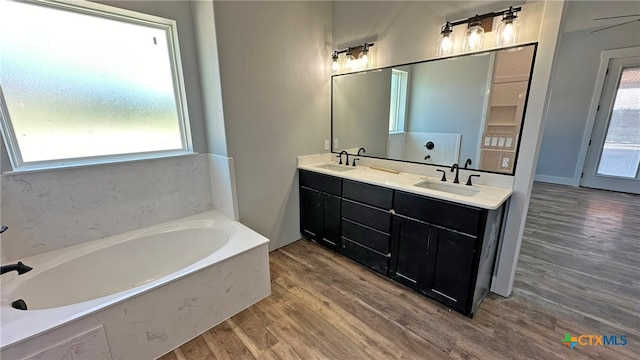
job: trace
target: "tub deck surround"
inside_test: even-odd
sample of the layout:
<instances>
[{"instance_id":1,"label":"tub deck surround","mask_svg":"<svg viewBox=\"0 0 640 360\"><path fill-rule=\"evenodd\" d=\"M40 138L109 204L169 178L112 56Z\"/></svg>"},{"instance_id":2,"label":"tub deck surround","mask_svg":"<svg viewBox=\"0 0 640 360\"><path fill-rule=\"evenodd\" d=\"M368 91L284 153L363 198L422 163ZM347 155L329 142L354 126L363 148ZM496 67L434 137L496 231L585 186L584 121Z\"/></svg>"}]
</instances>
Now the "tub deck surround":
<instances>
[{"instance_id":1,"label":"tub deck surround","mask_svg":"<svg viewBox=\"0 0 640 360\"><path fill-rule=\"evenodd\" d=\"M208 306L229 308L230 313L215 321L220 322L251 304L240 305L247 301L255 302L269 294L267 239L241 224L231 220L214 210L161 224L22 259L24 263L34 268L31 272L21 275L7 273L2 276L0 349L5 357L17 353L14 348L27 346L31 342L46 338L55 338L58 331L63 332L74 324L94 322L76 335L104 324L112 354L121 346L112 344L113 328L106 325L110 318L103 313L127 306L132 301L140 303L146 294L150 303L139 308L162 306L162 302L182 302L195 308L189 310L189 314L197 308ZM224 275L219 286L224 286L221 296L239 297L225 305L210 301L200 304L209 294L192 295L184 291L185 284L197 281L209 281L220 274ZM48 291L61 296L50 296L58 301L34 301L36 310L23 311L11 308L11 302L23 294L46 296ZM106 296L102 293L88 294L81 283L91 279L115 292ZM132 271L138 267L140 272L125 284L107 276L128 269ZM194 333L176 341L166 334L158 337L170 347L154 355L156 357L198 334ZM221 284L228 280L243 277L242 267L247 267L247 278L232 284ZM147 341L153 340L153 326L148 324ZM183 235L168 240L162 238L181 231ZM44 280L50 288L40 290L38 282ZM70 264L86 266L78 269L64 268ZM168 287L183 287L181 291L168 292ZM75 298L69 294L76 286L79 293ZM203 324L201 331L205 330L216 324ZM74 275L63 276L66 271L77 271ZM186 258L180 259L175 255L186 252ZM216 233L201 234L197 234L208 229ZM200 313L193 323L199 323L198 318L207 316ZM120 255L114 257L113 249L120 250ZM126 309L117 313L130 316ZM187 300L170 299L175 296L183 297ZM204 287L200 284L194 294ZM165 269L160 268L163 262L167 265ZM55 281L61 281L60 286L56 286ZM134 247L137 239L140 247ZM182 313L179 318L187 320ZM119 335L125 333L118 328ZM28 307L30 301L25 297ZM64 281L76 281L68 284Z\"/></svg>"},{"instance_id":2,"label":"tub deck surround","mask_svg":"<svg viewBox=\"0 0 640 360\"><path fill-rule=\"evenodd\" d=\"M498 209L512 194L513 190L508 188L476 184L482 182L483 172L480 178L474 178L474 186L465 186L468 174L478 174L474 172L460 169L460 184L453 184L452 180L455 174L447 169L447 185L455 186L461 190L471 189L479 191L471 197L432 189L422 188L414 185L426 181L431 181L435 184L440 184L440 175L423 175L405 172L395 174L370 168L363 162L347 171L336 171L326 165L339 165L334 161L328 161L326 156L299 158L298 168L324 174L361 182L390 188L416 194L490 210ZM432 167L434 173L436 167ZM445 167L437 167L443 169Z\"/></svg>"}]
</instances>

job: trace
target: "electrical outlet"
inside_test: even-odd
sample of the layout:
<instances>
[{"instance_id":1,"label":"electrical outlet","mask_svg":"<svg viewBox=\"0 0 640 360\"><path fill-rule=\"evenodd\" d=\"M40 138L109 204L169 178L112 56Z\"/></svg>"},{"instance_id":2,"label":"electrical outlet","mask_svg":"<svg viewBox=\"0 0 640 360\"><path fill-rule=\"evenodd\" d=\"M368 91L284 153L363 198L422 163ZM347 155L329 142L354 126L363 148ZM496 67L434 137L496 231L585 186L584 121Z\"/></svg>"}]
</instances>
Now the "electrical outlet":
<instances>
[{"instance_id":1,"label":"electrical outlet","mask_svg":"<svg viewBox=\"0 0 640 360\"><path fill-rule=\"evenodd\" d=\"M330 140L326 139L328 140L324 140L324 150L329 151L330 149Z\"/></svg>"},{"instance_id":2,"label":"electrical outlet","mask_svg":"<svg viewBox=\"0 0 640 360\"><path fill-rule=\"evenodd\" d=\"M500 165L502 169L509 169L510 161L510 157L508 156L503 156L501 159L501 163Z\"/></svg>"},{"instance_id":3,"label":"electrical outlet","mask_svg":"<svg viewBox=\"0 0 640 360\"><path fill-rule=\"evenodd\" d=\"M334 140L334 150L335 150L339 149L338 140L336 137Z\"/></svg>"}]
</instances>

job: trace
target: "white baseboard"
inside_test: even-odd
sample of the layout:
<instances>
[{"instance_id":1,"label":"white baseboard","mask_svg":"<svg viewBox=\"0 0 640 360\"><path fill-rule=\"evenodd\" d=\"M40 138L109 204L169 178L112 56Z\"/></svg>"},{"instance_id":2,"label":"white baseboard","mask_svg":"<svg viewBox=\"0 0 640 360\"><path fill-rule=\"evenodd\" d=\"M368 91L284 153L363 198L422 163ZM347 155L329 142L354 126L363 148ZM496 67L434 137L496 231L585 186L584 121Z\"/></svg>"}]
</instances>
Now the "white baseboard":
<instances>
[{"instance_id":1,"label":"white baseboard","mask_svg":"<svg viewBox=\"0 0 640 360\"><path fill-rule=\"evenodd\" d=\"M535 181L539 181L541 182L557 184L566 185L577 187L579 186L579 181L574 178L560 177L556 176L544 175L536 174L534 178Z\"/></svg>"}]
</instances>

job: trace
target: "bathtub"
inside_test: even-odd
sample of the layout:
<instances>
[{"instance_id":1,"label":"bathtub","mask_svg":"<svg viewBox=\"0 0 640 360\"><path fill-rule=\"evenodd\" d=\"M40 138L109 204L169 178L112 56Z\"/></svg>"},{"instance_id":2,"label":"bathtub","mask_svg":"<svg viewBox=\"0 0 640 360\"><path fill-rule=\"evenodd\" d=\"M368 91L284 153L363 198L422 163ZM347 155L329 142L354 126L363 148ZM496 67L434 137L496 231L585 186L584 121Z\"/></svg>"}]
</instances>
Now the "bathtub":
<instances>
[{"instance_id":1,"label":"bathtub","mask_svg":"<svg viewBox=\"0 0 640 360\"><path fill-rule=\"evenodd\" d=\"M158 357L214 326L270 294L267 239L216 211L212 211L19 260L34 269L22 275L13 272L2 275L0 306L0 356L9 359L43 359L67 357L77 359L148 359ZM23 299L28 311L11 308L11 302Z\"/></svg>"}]
</instances>

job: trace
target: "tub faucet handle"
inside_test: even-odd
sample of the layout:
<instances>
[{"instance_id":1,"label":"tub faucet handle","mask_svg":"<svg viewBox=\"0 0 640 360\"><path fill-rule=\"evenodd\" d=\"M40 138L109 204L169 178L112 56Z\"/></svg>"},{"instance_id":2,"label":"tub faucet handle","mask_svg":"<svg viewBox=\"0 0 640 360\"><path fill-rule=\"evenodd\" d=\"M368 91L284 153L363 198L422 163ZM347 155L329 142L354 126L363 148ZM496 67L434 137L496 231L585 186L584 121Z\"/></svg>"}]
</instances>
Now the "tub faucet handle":
<instances>
[{"instance_id":1,"label":"tub faucet handle","mask_svg":"<svg viewBox=\"0 0 640 360\"><path fill-rule=\"evenodd\" d=\"M33 268L26 265L19 261L15 264L5 265L0 267L0 274L3 274L10 271L17 271L19 275L21 275L33 269Z\"/></svg>"}]
</instances>

